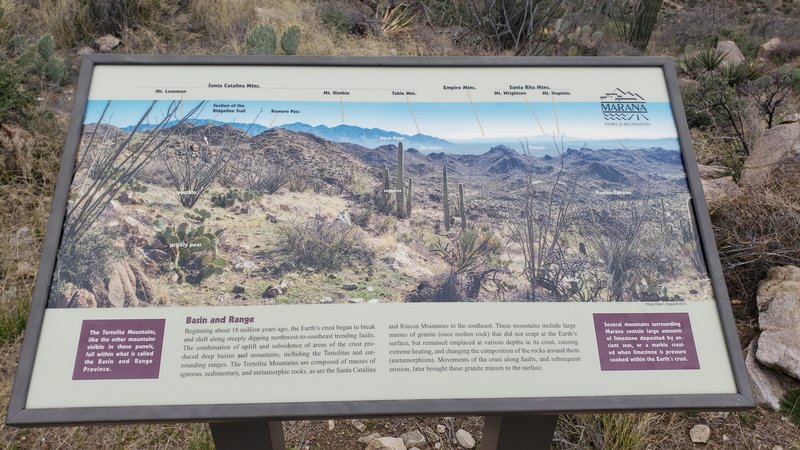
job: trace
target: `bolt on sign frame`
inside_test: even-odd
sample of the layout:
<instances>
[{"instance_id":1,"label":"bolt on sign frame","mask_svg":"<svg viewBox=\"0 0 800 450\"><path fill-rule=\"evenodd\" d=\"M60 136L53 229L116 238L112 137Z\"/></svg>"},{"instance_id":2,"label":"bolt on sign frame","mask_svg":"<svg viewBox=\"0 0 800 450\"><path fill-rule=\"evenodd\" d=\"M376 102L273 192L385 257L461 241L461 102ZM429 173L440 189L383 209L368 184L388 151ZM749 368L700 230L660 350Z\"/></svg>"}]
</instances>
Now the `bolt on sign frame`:
<instances>
[{"instance_id":1,"label":"bolt on sign frame","mask_svg":"<svg viewBox=\"0 0 800 450\"><path fill-rule=\"evenodd\" d=\"M7 420L13 426L186 421L229 422L344 416L484 414L494 416L616 411L745 409L754 406L671 59L661 58L355 58L89 55L84 59ZM237 251L254 260L257 267L273 269L281 242L265 231L312 230L314 226L353 234L370 252L351 250L340 265L322 266L323 253L295 263L279 275L236 266ZM254 198L211 206L210 197L225 194L222 169L237 168L227 186L237 186L245 172L263 163L261 178L269 168L291 170L290 178L305 177L316 189L254 193ZM351 218L359 206L397 224L390 244L375 244L377 228ZM477 242L474 262L459 267L452 249L467 248ZM205 193L198 184L179 184L197 172L213 175ZM91 261L101 244L116 249L102 265ZM626 238L631 244L621 260L610 254ZM143 199L137 206L118 201L122 194ZM243 202L259 213L232 213ZM278 216L277 224L263 218L265 211ZM472 292L468 282L487 276ZM490 255L490 245L506 246Z\"/></svg>"}]
</instances>

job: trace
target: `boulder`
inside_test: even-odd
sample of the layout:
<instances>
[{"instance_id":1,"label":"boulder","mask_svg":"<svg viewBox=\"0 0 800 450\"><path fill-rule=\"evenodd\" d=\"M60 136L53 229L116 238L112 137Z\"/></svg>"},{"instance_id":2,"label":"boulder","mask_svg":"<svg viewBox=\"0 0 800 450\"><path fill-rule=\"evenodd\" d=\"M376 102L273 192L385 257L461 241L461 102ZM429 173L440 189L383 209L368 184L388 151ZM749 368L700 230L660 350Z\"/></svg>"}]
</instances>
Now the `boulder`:
<instances>
[{"instance_id":1,"label":"boulder","mask_svg":"<svg viewBox=\"0 0 800 450\"><path fill-rule=\"evenodd\" d=\"M366 448L366 450L377 450L381 449L394 450L407 450L406 446L404 445L403 440L399 438L389 437L384 437L373 440Z\"/></svg>"},{"instance_id":2,"label":"boulder","mask_svg":"<svg viewBox=\"0 0 800 450\"><path fill-rule=\"evenodd\" d=\"M742 191L733 180L731 176L712 179L700 179L708 205L715 203L726 198L732 198L738 195Z\"/></svg>"},{"instance_id":3,"label":"boulder","mask_svg":"<svg viewBox=\"0 0 800 450\"><path fill-rule=\"evenodd\" d=\"M779 182L783 180L796 179L800 174L800 121L779 125L765 131L763 135L756 140L750 154L746 159L740 183L743 186L759 186L773 180Z\"/></svg>"},{"instance_id":4,"label":"boulder","mask_svg":"<svg viewBox=\"0 0 800 450\"><path fill-rule=\"evenodd\" d=\"M741 64L745 62L745 58L735 42L733 41L719 41L716 48L723 56L722 64L737 65Z\"/></svg>"},{"instance_id":5,"label":"boulder","mask_svg":"<svg viewBox=\"0 0 800 450\"><path fill-rule=\"evenodd\" d=\"M107 298L108 306L117 307L136 307L154 304L156 300L155 290L152 284L143 271L138 266L132 265L124 261L115 262L111 269L109 278L106 282Z\"/></svg>"},{"instance_id":6,"label":"boulder","mask_svg":"<svg viewBox=\"0 0 800 450\"><path fill-rule=\"evenodd\" d=\"M770 58L777 48L778 49L782 44L782 39L775 37L770 39L766 42L760 45L758 51L758 57L761 58L766 59Z\"/></svg>"},{"instance_id":7,"label":"boulder","mask_svg":"<svg viewBox=\"0 0 800 450\"><path fill-rule=\"evenodd\" d=\"M402 434L400 437L403 441L406 447L410 448L414 447L421 448L426 446L427 442L426 438L419 429Z\"/></svg>"},{"instance_id":8,"label":"boulder","mask_svg":"<svg viewBox=\"0 0 800 450\"><path fill-rule=\"evenodd\" d=\"M793 266L784 266L770 268L767 278L759 283L757 294L758 316L759 325L762 331L759 340L756 357L761 363L776 370L787 374L800 381L800 268Z\"/></svg>"},{"instance_id":9,"label":"boulder","mask_svg":"<svg viewBox=\"0 0 800 450\"><path fill-rule=\"evenodd\" d=\"M58 308L97 308L97 303L96 296L91 292L75 285L72 283L68 282L61 286L51 302L50 306Z\"/></svg>"},{"instance_id":10,"label":"boulder","mask_svg":"<svg viewBox=\"0 0 800 450\"><path fill-rule=\"evenodd\" d=\"M745 350L745 363L746 369L750 378L755 400L758 405L775 411L779 410L779 404L781 399L786 394L787 390L792 388L792 383L788 377L784 377L759 363L755 356L758 348L758 338L755 338Z\"/></svg>"}]
</instances>

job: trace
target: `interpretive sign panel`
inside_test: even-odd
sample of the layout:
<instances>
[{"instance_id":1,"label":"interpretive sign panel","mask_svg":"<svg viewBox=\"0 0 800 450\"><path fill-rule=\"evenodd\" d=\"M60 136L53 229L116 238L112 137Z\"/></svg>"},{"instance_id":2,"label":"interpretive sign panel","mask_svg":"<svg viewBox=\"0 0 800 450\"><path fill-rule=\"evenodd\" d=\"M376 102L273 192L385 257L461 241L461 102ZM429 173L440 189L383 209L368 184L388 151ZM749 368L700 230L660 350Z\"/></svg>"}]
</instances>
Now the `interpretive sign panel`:
<instances>
[{"instance_id":1,"label":"interpretive sign panel","mask_svg":"<svg viewBox=\"0 0 800 450\"><path fill-rule=\"evenodd\" d=\"M90 56L84 65L8 421L16 425L118 421L204 420L386 414L541 412L750 407L752 402L671 64L667 59L343 59Z\"/></svg>"}]
</instances>

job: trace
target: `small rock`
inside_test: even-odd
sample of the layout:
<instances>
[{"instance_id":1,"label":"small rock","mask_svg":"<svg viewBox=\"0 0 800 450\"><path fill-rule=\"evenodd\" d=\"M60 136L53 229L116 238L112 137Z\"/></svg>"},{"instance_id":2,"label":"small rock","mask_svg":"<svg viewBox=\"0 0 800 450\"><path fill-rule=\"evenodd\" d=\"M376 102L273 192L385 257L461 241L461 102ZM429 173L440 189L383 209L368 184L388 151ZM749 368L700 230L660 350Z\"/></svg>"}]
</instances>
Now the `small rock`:
<instances>
[{"instance_id":1,"label":"small rock","mask_svg":"<svg viewBox=\"0 0 800 450\"><path fill-rule=\"evenodd\" d=\"M424 427L420 429L420 430L425 437L428 442L433 442L435 443L440 441L440 438L432 428L428 427Z\"/></svg>"},{"instance_id":2,"label":"small rock","mask_svg":"<svg viewBox=\"0 0 800 450\"><path fill-rule=\"evenodd\" d=\"M459 429L455 435L457 441L459 445L467 449L471 449L475 447L476 442L472 436L469 432L463 429Z\"/></svg>"},{"instance_id":3,"label":"small rock","mask_svg":"<svg viewBox=\"0 0 800 450\"><path fill-rule=\"evenodd\" d=\"M351 425L355 428L360 432L364 432L366 429L366 425L362 422L354 419L350 421Z\"/></svg>"},{"instance_id":4,"label":"small rock","mask_svg":"<svg viewBox=\"0 0 800 450\"><path fill-rule=\"evenodd\" d=\"M100 37L95 40L94 43L97 49L101 53L106 53L111 51L115 48L120 45L121 41L120 39L110 34L105 35Z\"/></svg>"},{"instance_id":5,"label":"small rock","mask_svg":"<svg viewBox=\"0 0 800 450\"><path fill-rule=\"evenodd\" d=\"M234 261L233 266L234 271L241 272L254 272L260 269L259 265L252 261L244 259L239 256L236 256Z\"/></svg>"},{"instance_id":6,"label":"small rock","mask_svg":"<svg viewBox=\"0 0 800 450\"><path fill-rule=\"evenodd\" d=\"M236 294L244 294L246 290L244 286L242 285L235 285L232 290L233 293Z\"/></svg>"},{"instance_id":7,"label":"small rock","mask_svg":"<svg viewBox=\"0 0 800 450\"><path fill-rule=\"evenodd\" d=\"M262 297L267 298L275 298L283 294L283 293L280 288L271 285L270 284L262 295Z\"/></svg>"},{"instance_id":8,"label":"small rock","mask_svg":"<svg viewBox=\"0 0 800 450\"><path fill-rule=\"evenodd\" d=\"M363 298L349 298L348 301L350 303L356 304L363 303Z\"/></svg>"},{"instance_id":9,"label":"small rock","mask_svg":"<svg viewBox=\"0 0 800 450\"><path fill-rule=\"evenodd\" d=\"M380 438L382 436L378 433L375 432L368 435L362 437L358 439L358 442L365 444L369 444L376 439Z\"/></svg>"},{"instance_id":10,"label":"small rock","mask_svg":"<svg viewBox=\"0 0 800 450\"><path fill-rule=\"evenodd\" d=\"M142 198L130 192L126 191L119 195L118 200L121 204L134 205L143 205L147 202Z\"/></svg>"},{"instance_id":11,"label":"small rock","mask_svg":"<svg viewBox=\"0 0 800 450\"><path fill-rule=\"evenodd\" d=\"M434 444L434 448L438 450L439 449L441 449L442 445L442 443L441 442L437 442Z\"/></svg>"},{"instance_id":12,"label":"small rock","mask_svg":"<svg viewBox=\"0 0 800 450\"><path fill-rule=\"evenodd\" d=\"M437 424L439 425L436 425L436 429L437 433L441 434L445 433L447 429L445 425L441 424Z\"/></svg>"},{"instance_id":13,"label":"small rock","mask_svg":"<svg viewBox=\"0 0 800 450\"><path fill-rule=\"evenodd\" d=\"M782 446L778 445L774 445L776 446L773 446L771 450L784 450Z\"/></svg>"},{"instance_id":14,"label":"small rock","mask_svg":"<svg viewBox=\"0 0 800 450\"><path fill-rule=\"evenodd\" d=\"M327 427L328 431L333 431L335 427L335 423L334 420L328 420L327 423Z\"/></svg>"},{"instance_id":15,"label":"small rock","mask_svg":"<svg viewBox=\"0 0 800 450\"><path fill-rule=\"evenodd\" d=\"M16 239L18 243L21 241L30 234L30 229L27 227L20 227L15 233Z\"/></svg>"},{"instance_id":16,"label":"small rock","mask_svg":"<svg viewBox=\"0 0 800 450\"><path fill-rule=\"evenodd\" d=\"M706 425L702 424L698 424L693 427L690 431L690 438L693 443L702 443L704 444L708 442L710 438L710 428Z\"/></svg>"},{"instance_id":17,"label":"small rock","mask_svg":"<svg viewBox=\"0 0 800 450\"><path fill-rule=\"evenodd\" d=\"M409 449L407 450L421 450L417 447L413 447Z\"/></svg>"},{"instance_id":18,"label":"small rock","mask_svg":"<svg viewBox=\"0 0 800 450\"><path fill-rule=\"evenodd\" d=\"M325 297L321 298L319 303L324 304L328 304L333 303L333 299L330 297Z\"/></svg>"},{"instance_id":19,"label":"small rock","mask_svg":"<svg viewBox=\"0 0 800 450\"><path fill-rule=\"evenodd\" d=\"M758 58L768 58L772 55L775 50L781 46L782 41L779 37L775 37L770 39L766 42L761 45L758 50Z\"/></svg>"},{"instance_id":20,"label":"small rock","mask_svg":"<svg viewBox=\"0 0 800 450\"><path fill-rule=\"evenodd\" d=\"M356 283L346 283L342 285L342 287L344 290L351 291L358 289L358 284Z\"/></svg>"},{"instance_id":21,"label":"small rock","mask_svg":"<svg viewBox=\"0 0 800 450\"><path fill-rule=\"evenodd\" d=\"M727 442L731 439L730 438L728 435L724 434L723 433L722 439L723 442Z\"/></svg>"},{"instance_id":22,"label":"small rock","mask_svg":"<svg viewBox=\"0 0 800 450\"><path fill-rule=\"evenodd\" d=\"M394 450L407 450L401 438L387 437L383 437L373 440L365 450L377 450L381 449Z\"/></svg>"},{"instance_id":23,"label":"small rock","mask_svg":"<svg viewBox=\"0 0 800 450\"><path fill-rule=\"evenodd\" d=\"M374 288L372 286L368 286L364 289L368 292L373 292L374 290Z\"/></svg>"},{"instance_id":24,"label":"small rock","mask_svg":"<svg viewBox=\"0 0 800 450\"><path fill-rule=\"evenodd\" d=\"M427 443L426 437L418 430L414 430L403 434L400 437L403 441L406 447L426 447Z\"/></svg>"},{"instance_id":25,"label":"small rock","mask_svg":"<svg viewBox=\"0 0 800 450\"><path fill-rule=\"evenodd\" d=\"M698 168L699 172L701 178L706 180L720 178L726 175L730 170L724 166L714 165L710 165L698 164Z\"/></svg>"},{"instance_id":26,"label":"small rock","mask_svg":"<svg viewBox=\"0 0 800 450\"><path fill-rule=\"evenodd\" d=\"M94 49L88 46L85 46L77 51L77 55L79 56L83 56L95 53Z\"/></svg>"},{"instance_id":27,"label":"small rock","mask_svg":"<svg viewBox=\"0 0 800 450\"><path fill-rule=\"evenodd\" d=\"M376 298L372 298L367 301L368 304L375 304L380 303L380 299Z\"/></svg>"},{"instance_id":28,"label":"small rock","mask_svg":"<svg viewBox=\"0 0 800 450\"><path fill-rule=\"evenodd\" d=\"M800 122L800 114L796 113L785 116L780 122L780 124L788 124L793 123Z\"/></svg>"},{"instance_id":29,"label":"small rock","mask_svg":"<svg viewBox=\"0 0 800 450\"><path fill-rule=\"evenodd\" d=\"M266 220L271 223L276 223L278 222L278 218L275 216L271 214L267 213L266 216Z\"/></svg>"},{"instance_id":30,"label":"small rock","mask_svg":"<svg viewBox=\"0 0 800 450\"><path fill-rule=\"evenodd\" d=\"M284 294L288 292L290 286L288 282L284 280L282 280L278 286Z\"/></svg>"}]
</instances>

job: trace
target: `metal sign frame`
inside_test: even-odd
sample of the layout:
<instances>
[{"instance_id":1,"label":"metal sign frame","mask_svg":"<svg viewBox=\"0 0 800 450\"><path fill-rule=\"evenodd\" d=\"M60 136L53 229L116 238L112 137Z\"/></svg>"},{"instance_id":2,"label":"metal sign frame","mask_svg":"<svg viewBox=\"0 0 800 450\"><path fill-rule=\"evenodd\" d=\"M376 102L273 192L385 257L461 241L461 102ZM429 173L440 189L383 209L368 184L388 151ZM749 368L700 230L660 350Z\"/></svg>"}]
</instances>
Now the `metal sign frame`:
<instances>
[{"instance_id":1,"label":"metal sign frame","mask_svg":"<svg viewBox=\"0 0 800 450\"><path fill-rule=\"evenodd\" d=\"M466 414L491 415L518 414L545 414L658 410L734 410L751 408L755 405L743 359L706 204L679 90L673 59L657 57L627 57L563 58L541 57L520 58L502 57L438 58L290 57L94 55L87 55L83 60L54 197L21 353L7 416L7 424L17 426L155 422L226 421L264 419L277 420L303 418L403 415L443 415ZM652 395L526 398L354 401L253 404L207 404L172 406L105 407L52 409L26 409L26 403L45 310L57 255L93 71L99 65L315 66L322 71L330 66L375 67L531 67L545 68L570 67L657 67L662 69L666 83L697 223L737 391L732 394Z\"/></svg>"}]
</instances>

